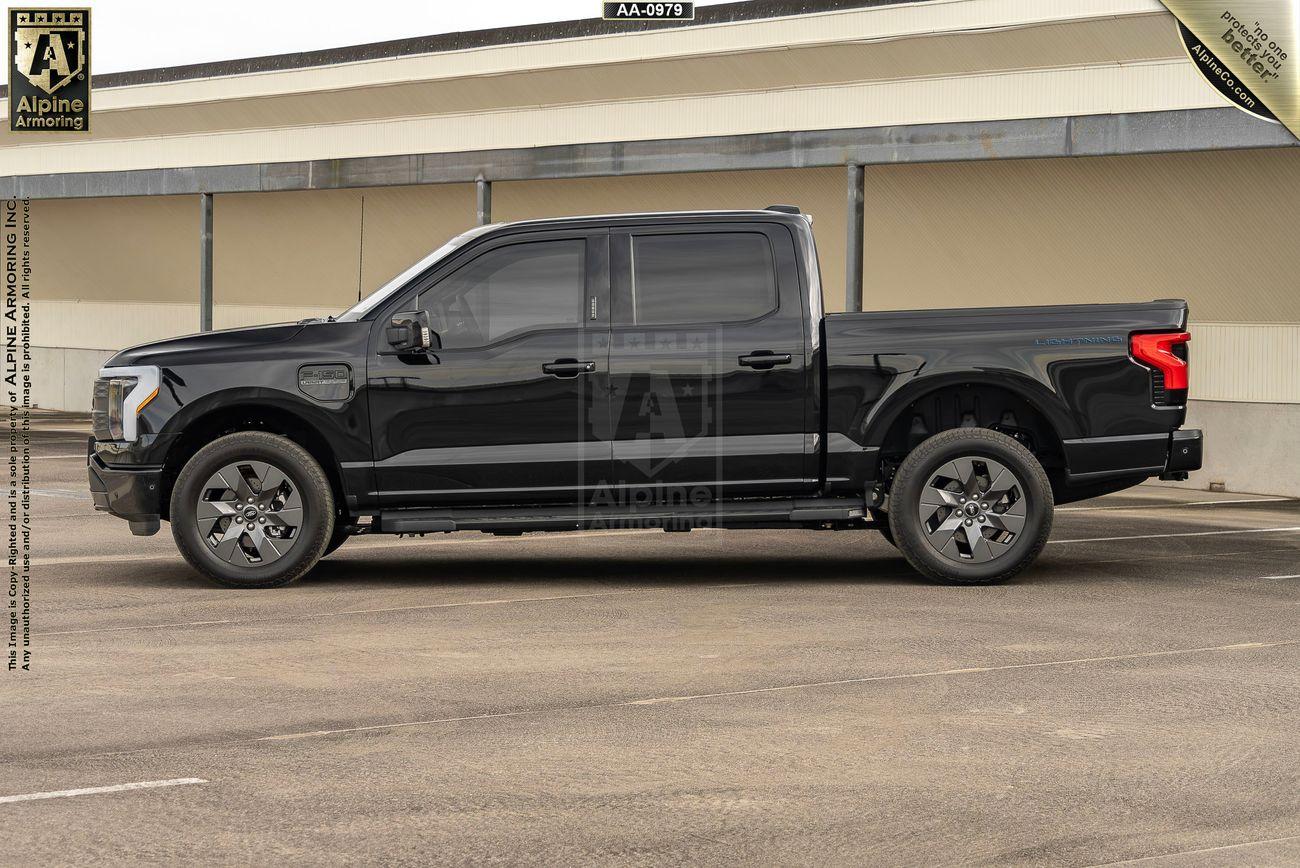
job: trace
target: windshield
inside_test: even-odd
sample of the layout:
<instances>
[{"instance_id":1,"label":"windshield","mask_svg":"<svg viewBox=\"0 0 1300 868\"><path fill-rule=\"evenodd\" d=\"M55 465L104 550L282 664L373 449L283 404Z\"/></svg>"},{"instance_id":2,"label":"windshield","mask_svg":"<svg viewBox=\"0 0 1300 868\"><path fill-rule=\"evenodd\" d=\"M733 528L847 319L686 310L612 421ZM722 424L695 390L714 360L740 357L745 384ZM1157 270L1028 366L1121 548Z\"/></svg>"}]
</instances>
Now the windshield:
<instances>
[{"instance_id":1,"label":"windshield","mask_svg":"<svg viewBox=\"0 0 1300 868\"><path fill-rule=\"evenodd\" d=\"M431 253L419 260L343 313L336 317L336 321L354 321L359 320L404 287L414 278L439 261L477 237L497 227L502 224L490 224L476 227L454 237Z\"/></svg>"}]
</instances>

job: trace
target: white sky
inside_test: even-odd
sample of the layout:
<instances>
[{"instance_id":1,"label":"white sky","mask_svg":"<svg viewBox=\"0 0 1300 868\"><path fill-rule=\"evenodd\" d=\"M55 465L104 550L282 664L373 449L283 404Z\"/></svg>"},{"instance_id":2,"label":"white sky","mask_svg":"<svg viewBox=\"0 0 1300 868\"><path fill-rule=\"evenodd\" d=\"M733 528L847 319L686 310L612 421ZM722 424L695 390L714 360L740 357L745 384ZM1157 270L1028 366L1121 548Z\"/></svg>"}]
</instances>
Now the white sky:
<instances>
[{"instance_id":1,"label":"white sky","mask_svg":"<svg viewBox=\"0 0 1300 868\"><path fill-rule=\"evenodd\" d=\"M414 36L601 16L601 0L367 0L363 4L352 0L88 0L13 0L13 5L37 7L88 7L92 9L92 72L96 74L283 53L358 44ZM724 0L696 0L697 8ZM9 64L3 63L3 80L7 81Z\"/></svg>"}]
</instances>

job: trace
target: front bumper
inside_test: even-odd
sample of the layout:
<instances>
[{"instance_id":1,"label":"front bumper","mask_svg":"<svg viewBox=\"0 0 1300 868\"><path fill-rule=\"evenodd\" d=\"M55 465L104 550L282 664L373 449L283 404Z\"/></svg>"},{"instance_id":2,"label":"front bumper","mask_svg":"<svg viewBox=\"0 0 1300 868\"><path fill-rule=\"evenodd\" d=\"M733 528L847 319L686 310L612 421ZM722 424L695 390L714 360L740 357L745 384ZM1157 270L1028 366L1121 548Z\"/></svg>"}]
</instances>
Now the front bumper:
<instances>
[{"instance_id":1,"label":"front bumper","mask_svg":"<svg viewBox=\"0 0 1300 868\"><path fill-rule=\"evenodd\" d=\"M96 510L103 511L127 520L134 535L150 535L157 532L160 526L160 501L162 468L147 466L126 468L108 466L94 452L92 439L88 456L88 470L89 486Z\"/></svg>"},{"instance_id":2,"label":"front bumper","mask_svg":"<svg viewBox=\"0 0 1300 868\"><path fill-rule=\"evenodd\" d=\"M1093 438L1064 441L1069 483L1087 483L1124 478L1155 477L1185 479L1188 472L1200 469L1202 463L1204 436L1200 429L1177 429L1170 433Z\"/></svg>"}]
</instances>

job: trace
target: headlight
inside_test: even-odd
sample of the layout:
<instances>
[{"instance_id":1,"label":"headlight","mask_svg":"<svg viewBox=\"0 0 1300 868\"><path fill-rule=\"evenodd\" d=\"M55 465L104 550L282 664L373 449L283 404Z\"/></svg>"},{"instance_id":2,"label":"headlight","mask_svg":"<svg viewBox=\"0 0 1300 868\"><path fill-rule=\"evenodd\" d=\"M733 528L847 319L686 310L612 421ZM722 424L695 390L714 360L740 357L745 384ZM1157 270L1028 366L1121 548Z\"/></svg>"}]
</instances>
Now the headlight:
<instances>
[{"instance_id":1,"label":"headlight","mask_svg":"<svg viewBox=\"0 0 1300 868\"><path fill-rule=\"evenodd\" d=\"M100 370L100 377L95 381L92 402L92 429L96 440L133 441L138 438L138 418L141 411L157 395L160 379L158 367L137 367L107 368Z\"/></svg>"},{"instance_id":2,"label":"headlight","mask_svg":"<svg viewBox=\"0 0 1300 868\"><path fill-rule=\"evenodd\" d=\"M126 395L138 384L138 377L115 377L107 379L108 414L108 430L111 440L125 440L123 429L123 411Z\"/></svg>"}]
</instances>

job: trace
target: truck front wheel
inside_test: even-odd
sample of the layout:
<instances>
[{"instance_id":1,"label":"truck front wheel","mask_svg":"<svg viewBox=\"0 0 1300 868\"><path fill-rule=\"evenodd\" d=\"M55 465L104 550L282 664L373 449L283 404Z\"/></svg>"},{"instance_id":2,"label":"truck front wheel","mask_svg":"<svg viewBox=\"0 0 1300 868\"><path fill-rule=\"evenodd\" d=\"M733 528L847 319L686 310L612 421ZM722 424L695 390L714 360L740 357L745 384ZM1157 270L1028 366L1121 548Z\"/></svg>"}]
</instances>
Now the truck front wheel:
<instances>
[{"instance_id":1,"label":"truck front wheel","mask_svg":"<svg viewBox=\"0 0 1300 868\"><path fill-rule=\"evenodd\" d=\"M220 585L244 588L267 588L287 584L309 571L323 555L333 536L334 508L332 489L318 462L304 449L282 436L261 432L240 432L221 437L198 451L182 468L171 495L170 516L173 536L181 553L191 566Z\"/></svg>"},{"instance_id":2,"label":"truck front wheel","mask_svg":"<svg viewBox=\"0 0 1300 868\"><path fill-rule=\"evenodd\" d=\"M989 584L1007 580L1032 563L1045 545L1052 526L1053 504L1051 488L1045 472L1033 454L1009 436L987 429L964 428L945 431L925 440L904 459L894 479L890 495L889 523L900 550L912 566L932 580L954 584Z\"/></svg>"}]
</instances>

